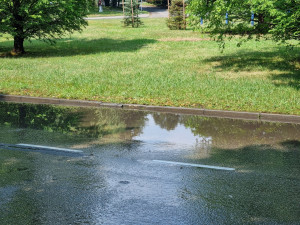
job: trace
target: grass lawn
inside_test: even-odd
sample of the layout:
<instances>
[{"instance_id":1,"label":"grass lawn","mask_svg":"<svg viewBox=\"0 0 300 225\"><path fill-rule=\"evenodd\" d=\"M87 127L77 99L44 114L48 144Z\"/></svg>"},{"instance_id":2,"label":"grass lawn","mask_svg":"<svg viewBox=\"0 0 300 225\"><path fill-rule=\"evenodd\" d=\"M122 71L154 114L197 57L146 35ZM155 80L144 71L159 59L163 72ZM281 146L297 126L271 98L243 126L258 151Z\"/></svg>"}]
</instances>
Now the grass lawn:
<instances>
[{"instance_id":1,"label":"grass lawn","mask_svg":"<svg viewBox=\"0 0 300 225\"><path fill-rule=\"evenodd\" d=\"M270 41L249 41L239 48L235 47L235 40L228 43L224 53L220 53L217 44L206 36L190 30L182 31L171 31L166 26L165 19L160 18L154 19L143 19L144 25L140 28L123 28L120 20L109 20L89 21L89 26L81 33L77 33L59 41L53 46L38 41L26 42L25 47L28 53L22 57L9 57L1 56L0 61L0 93L9 94L75 99L84 99L108 102L193 107L199 108L263 112L282 113L300 115L300 49L289 50ZM12 49L13 41L2 38L0 42L0 55Z\"/></svg>"},{"instance_id":2,"label":"grass lawn","mask_svg":"<svg viewBox=\"0 0 300 225\"><path fill-rule=\"evenodd\" d=\"M99 13L98 8L91 9L89 13L88 17L99 17L116 16L123 16L123 12L122 8L117 8L107 7L103 6L103 12Z\"/></svg>"}]
</instances>

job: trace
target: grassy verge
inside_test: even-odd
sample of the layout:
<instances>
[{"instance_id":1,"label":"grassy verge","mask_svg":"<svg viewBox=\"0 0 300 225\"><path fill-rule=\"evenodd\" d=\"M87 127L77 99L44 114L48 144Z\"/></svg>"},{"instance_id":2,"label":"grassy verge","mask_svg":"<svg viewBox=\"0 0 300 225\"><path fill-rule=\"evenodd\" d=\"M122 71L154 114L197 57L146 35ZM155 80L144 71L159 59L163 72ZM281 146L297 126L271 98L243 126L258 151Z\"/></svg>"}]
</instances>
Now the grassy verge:
<instances>
[{"instance_id":1,"label":"grassy verge","mask_svg":"<svg viewBox=\"0 0 300 225\"><path fill-rule=\"evenodd\" d=\"M117 8L107 7L103 6L103 12L100 13L98 8L96 8L90 9L90 11L88 17L100 17L104 16L102 17L113 16L121 16L123 15L123 11L122 8Z\"/></svg>"},{"instance_id":2,"label":"grassy verge","mask_svg":"<svg viewBox=\"0 0 300 225\"><path fill-rule=\"evenodd\" d=\"M142 4L143 7L156 7L156 5L149 3L145 1L143 1Z\"/></svg>"},{"instance_id":3,"label":"grassy verge","mask_svg":"<svg viewBox=\"0 0 300 225\"><path fill-rule=\"evenodd\" d=\"M299 62L300 54L299 49L289 50L270 41L249 41L240 48L235 47L236 41L229 42L224 53L220 53L218 45L207 37L191 30L181 31L168 30L165 24L165 19L144 19L144 26L140 28L123 28L120 20L89 21L90 26L81 33L77 33L59 41L53 46L38 41L26 42L25 47L28 53L22 57L16 58L0 57L0 92L6 94L24 95L76 99L85 99L109 102L194 107L213 109L281 113L300 115L300 66ZM12 40L0 39L0 54L9 51L12 47Z\"/></svg>"}]
</instances>

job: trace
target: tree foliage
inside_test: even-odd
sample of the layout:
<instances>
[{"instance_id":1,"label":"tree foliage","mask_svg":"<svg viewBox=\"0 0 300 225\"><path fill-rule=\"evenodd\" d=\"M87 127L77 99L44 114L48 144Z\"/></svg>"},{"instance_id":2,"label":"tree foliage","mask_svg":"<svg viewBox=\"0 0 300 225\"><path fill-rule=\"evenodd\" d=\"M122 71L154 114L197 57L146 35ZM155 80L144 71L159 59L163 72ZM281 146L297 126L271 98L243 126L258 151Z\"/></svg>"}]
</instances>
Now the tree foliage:
<instances>
[{"instance_id":1,"label":"tree foliage","mask_svg":"<svg viewBox=\"0 0 300 225\"><path fill-rule=\"evenodd\" d=\"M126 0L125 3L124 9L125 13L124 22L124 26L128 26L137 27L141 26L143 23L140 18L139 16L140 12L139 7L139 3L135 0Z\"/></svg>"},{"instance_id":2,"label":"tree foliage","mask_svg":"<svg viewBox=\"0 0 300 225\"><path fill-rule=\"evenodd\" d=\"M38 130L43 130L49 132L57 132L69 135L81 135L92 138L97 138L113 134L122 134L128 137L132 137L138 134L144 126L146 113L137 111L135 112L125 111L107 108L99 109L95 109L71 107L65 107L48 105L28 104L8 103L0 101L0 125L7 125L12 127L27 128ZM127 129L127 127L131 127L133 129Z\"/></svg>"},{"instance_id":3,"label":"tree foliage","mask_svg":"<svg viewBox=\"0 0 300 225\"><path fill-rule=\"evenodd\" d=\"M88 24L83 18L87 12L88 4L89 4L87 0L0 0L0 33L4 34L8 34L14 37L14 47L13 52L17 54L24 52L23 44L26 39L28 40L34 38L52 42L55 38L60 37L66 33L71 33L75 31L81 30L82 27Z\"/></svg>"},{"instance_id":4,"label":"tree foliage","mask_svg":"<svg viewBox=\"0 0 300 225\"><path fill-rule=\"evenodd\" d=\"M285 42L288 40L297 40L299 45L300 35L300 0L231 0L191 0L187 8L187 10L190 15L191 24L195 27L200 27L200 22L202 18L204 21L204 26L200 29L205 29L213 34L219 34L219 40L223 40L223 34L233 34L246 35L250 37L255 34L259 37L264 34L268 34L264 37L270 37L275 40ZM226 21L226 12L228 16Z\"/></svg>"},{"instance_id":5,"label":"tree foliage","mask_svg":"<svg viewBox=\"0 0 300 225\"><path fill-rule=\"evenodd\" d=\"M186 27L184 13L184 8L183 1L181 0L172 0L171 5L169 11L170 18L167 19L167 26L172 30L178 30L185 29Z\"/></svg>"}]
</instances>

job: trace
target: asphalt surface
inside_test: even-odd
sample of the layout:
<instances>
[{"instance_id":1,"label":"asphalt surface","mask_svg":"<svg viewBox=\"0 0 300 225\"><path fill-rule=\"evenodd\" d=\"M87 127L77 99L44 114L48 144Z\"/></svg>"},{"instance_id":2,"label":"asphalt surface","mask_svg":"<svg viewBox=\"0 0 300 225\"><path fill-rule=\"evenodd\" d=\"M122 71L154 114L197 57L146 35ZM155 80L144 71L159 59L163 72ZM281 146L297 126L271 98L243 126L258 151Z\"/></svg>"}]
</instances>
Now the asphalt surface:
<instances>
[{"instance_id":1,"label":"asphalt surface","mask_svg":"<svg viewBox=\"0 0 300 225\"><path fill-rule=\"evenodd\" d=\"M80 109L48 106L29 106L9 104L0 104L0 189L0 224L181 224L300 224L299 204L300 196L299 164L300 156L300 125L212 118L174 114L145 112L133 110L84 108ZM226 170L200 167L201 165L230 168L235 170ZM60 150L64 154L56 154Z\"/></svg>"},{"instance_id":2,"label":"asphalt surface","mask_svg":"<svg viewBox=\"0 0 300 225\"><path fill-rule=\"evenodd\" d=\"M164 18L168 17L168 10L166 9L155 7L143 7L143 10L149 12L149 18Z\"/></svg>"},{"instance_id":3,"label":"asphalt surface","mask_svg":"<svg viewBox=\"0 0 300 225\"><path fill-rule=\"evenodd\" d=\"M145 11L149 12L149 14L140 14L139 17L144 18L164 18L168 17L168 11L169 10L156 7L152 7L148 6L147 7L143 7L142 10ZM114 19L122 19L125 17L121 16L108 16L106 17L89 17L84 19L89 20L97 20Z\"/></svg>"}]
</instances>

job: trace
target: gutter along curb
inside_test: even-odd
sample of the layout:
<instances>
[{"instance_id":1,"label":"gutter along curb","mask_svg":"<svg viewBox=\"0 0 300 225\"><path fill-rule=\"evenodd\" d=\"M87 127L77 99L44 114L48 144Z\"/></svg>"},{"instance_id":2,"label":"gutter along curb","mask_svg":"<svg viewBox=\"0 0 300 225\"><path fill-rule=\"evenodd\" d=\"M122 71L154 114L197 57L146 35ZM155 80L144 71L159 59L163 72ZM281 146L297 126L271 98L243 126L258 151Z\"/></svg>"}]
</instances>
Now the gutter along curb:
<instances>
[{"instance_id":1,"label":"gutter along curb","mask_svg":"<svg viewBox=\"0 0 300 225\"><path fill-rule=\"evenodd\" d=\"M209 117L219 117L224 118L243 119L248 120L267 121L287 123L295 123L300 124L300 116L293 115L277 114L266 113L244 112L233 111L215 110L202 109L192 108L172 107L160 106L142 105L136 104L127 104L105 103L97 101L76 100L72 100L51 98L45 98L24 96L4 95L0 95L0 101L5 102L25 103L40 104L44 104L63 105L67 106L88 107L103 107L118 108L136 110L143 110L157 112L173 113L177 114L198 115Z\"/></svg>"}]
</instances>

